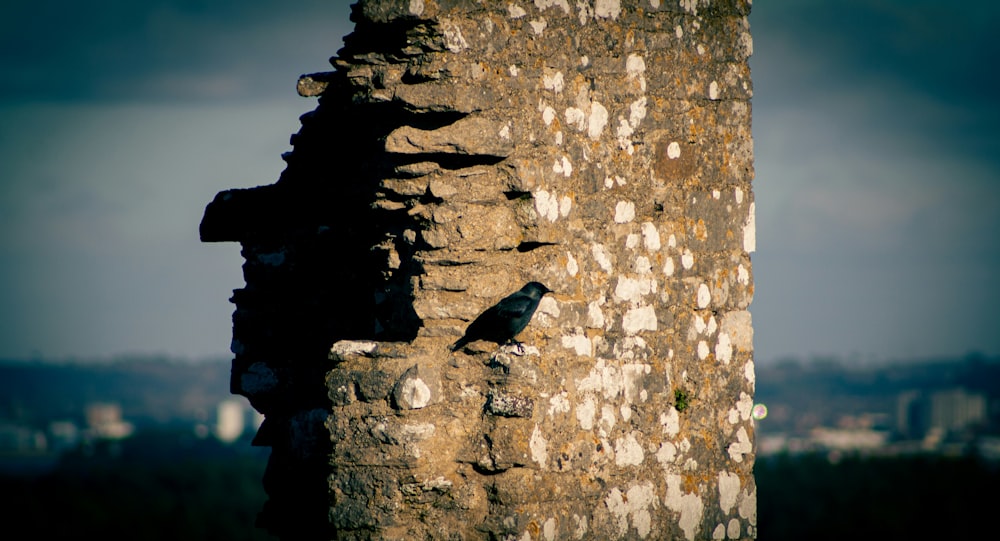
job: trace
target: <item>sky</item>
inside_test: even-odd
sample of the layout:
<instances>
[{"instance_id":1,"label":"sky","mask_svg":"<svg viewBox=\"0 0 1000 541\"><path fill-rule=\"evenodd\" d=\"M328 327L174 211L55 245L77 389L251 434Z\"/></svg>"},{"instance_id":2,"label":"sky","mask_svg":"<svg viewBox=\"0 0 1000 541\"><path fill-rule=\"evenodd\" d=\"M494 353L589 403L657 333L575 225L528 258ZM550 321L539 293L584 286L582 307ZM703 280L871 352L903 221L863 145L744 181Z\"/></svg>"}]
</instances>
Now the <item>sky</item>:
<instances>
[{"instance_id":1,"label":"sky","mask_svg":"<svg viewBox=\"0 0 1000 541\"><path fill-rule=\"evenodd\" d=\"M230 291L243 286L238 243L200 244L197 228L205 206L219 190L268 184L277 179L300 115L316 105L294 92L299 74L325 70L350 29L348 0L269 1L259 0L104 0L89 3L37 0L0 4L0 359L98 360L131 355L157 355L193 359L229 357L231 317ZM790 358L832 358L869 362L964 356L973 352L1000 356L1000 241L1000 70L1000 42L990 37L1000 18L1000 3L972 1L953 6L922 0L758 0L751 13L757 252L753 254L755 358L764 363Z\"/></svg>"}]
</instances>

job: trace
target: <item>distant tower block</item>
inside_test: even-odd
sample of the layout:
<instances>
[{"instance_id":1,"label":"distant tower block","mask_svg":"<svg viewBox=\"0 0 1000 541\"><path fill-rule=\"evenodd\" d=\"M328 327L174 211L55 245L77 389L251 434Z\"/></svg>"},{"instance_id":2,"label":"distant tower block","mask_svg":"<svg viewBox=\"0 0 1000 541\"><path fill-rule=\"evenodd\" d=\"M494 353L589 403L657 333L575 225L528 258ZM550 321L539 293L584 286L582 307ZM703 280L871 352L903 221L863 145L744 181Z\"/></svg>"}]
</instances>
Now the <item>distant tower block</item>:
<instances>
[{"instance_id":1,"label":"distant tower block","mask_svg":"<svg viewBox=\"0 0 1000 541\"><path fill-rule=\"evenodd\" d=\"M229 443L234 441L242 435L245 428L246 409L241 401L234 399L229 399L220 403L217 408L217 424L215 432L215 437L222 441Z\"/></svg>"},{"instance_id":2,"label":"distant tower block","mask_svg":"<svg viewBox=\"0 0 1000 541\"><path fill-rule=\"evenodd\" d=\"M221 192L205 211L202 239L242 243L246 287L235 292L232 389L267 416L254 441L273 448L264 484L270 498L258 522L282 538L379 539L752 539L757 532L754 459L752 323L748 309L753 293L750 253L755 249L751 116L749 2L615 0L506 2L362 0L352 8L356 27L328 71L302 77L299 92L320 98L315 110L305 115L280 179L270 186ZM477 341L454 353L447 350L474 317L533 279L551 288L520 337L523 352Z\"/></svg>"}]
</instances>

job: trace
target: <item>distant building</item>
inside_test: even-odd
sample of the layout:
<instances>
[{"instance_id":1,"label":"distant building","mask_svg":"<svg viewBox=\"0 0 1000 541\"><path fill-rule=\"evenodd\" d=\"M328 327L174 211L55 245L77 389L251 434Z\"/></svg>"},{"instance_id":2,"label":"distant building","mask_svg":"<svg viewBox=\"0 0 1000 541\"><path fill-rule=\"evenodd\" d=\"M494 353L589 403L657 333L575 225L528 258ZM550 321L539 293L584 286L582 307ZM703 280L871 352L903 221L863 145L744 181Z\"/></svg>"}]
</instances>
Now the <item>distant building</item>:
<instances>
[{"instance_id":1,"label":"distant building","mask_svg":"<svg viewBox=\"0 0 1000 541\"><path fill-rule=\"evenodd\" d=\"M985 424L987 419L987 398L983 393L971 392L960 387L926 394L919 391L910 391L900 394L897 398L897 418L896 429L899 435L904 439L940 442L963 431Z\"/></svg>"},{"instance_id":2,"label":"distant building","mask_svg":"<svg viewBox=\"0 0 1000 541\"><path fill-rule=\"evenodd\" d=\"M923 438L929 427L928 408L921 392L916 390L912 390L897 395L896 428L897 433L903 440L917 440Z\"/></svg>"},{"instance_id":3,"label":"distant building","mask_svg":"<svg viewBox=\"0 0 1000 541\"><path fill-rule=\"evenodd\" d=\"M99 439L119 440L131 436L134 431L134 425L123 420L121 406L116 403L90 403L84 411L88 429L91 435Z\"/></svg>"},{"instance_id":4,"label":"distant building","mask_svg":"<svg viewBox=\"0 0 1000 541\"><path fill-rule=\"evenodd\" d=\"M888 441L889 433L868 428L838 428L816 427L811 434L811 439L821 448L829 450L848 451L873 451L884 447Z\"/></svg>"},{"instance_id":5,"label":"distant building","mask_svg":"<svg viewBox=\"0 0 1000 541\"><path fill-rule=\"evenodd\" d=\"M981 393L971 393L961 388L936 392L930 395L930 427L939 428L949 433L959 432L986 423L986 397Z\"/></svg>"},{"instance_id":6,"label":"distant building","mask_svg":"<svg viewBox=\"0 0 1000 541\"><path fill-rule=\"evenodd\" d=\"M229 443L234 441L242 435L246 427L247 409L243 401L236 398L230 398L219 403L217 407L217 423L215 429L215 434L216 438L224 442Z\"/></svg>"},{"instance_id":7,"label":"distant building","mask_svg":"<svg viewBox=\"0 0 1000 541\"><path fill-rule=\"evenodd\" d=\"M44 433L29 427L11 423L0 423L0 455L13 454L19 454L43 452L47 450L47 441Z\"/></svg>"},{"instance_id":8,"label":"distant building","mask_svg":"<svg viewBox=\"0 0 1000 541\"><path fill-rule=\"evenodd\" d=\"M54 421L49 424L48 431L51 443L51 451L58 453L75 448L79 444L80 438L80 431L77 425L71 421Z\"/></svg>"}]
</instances>

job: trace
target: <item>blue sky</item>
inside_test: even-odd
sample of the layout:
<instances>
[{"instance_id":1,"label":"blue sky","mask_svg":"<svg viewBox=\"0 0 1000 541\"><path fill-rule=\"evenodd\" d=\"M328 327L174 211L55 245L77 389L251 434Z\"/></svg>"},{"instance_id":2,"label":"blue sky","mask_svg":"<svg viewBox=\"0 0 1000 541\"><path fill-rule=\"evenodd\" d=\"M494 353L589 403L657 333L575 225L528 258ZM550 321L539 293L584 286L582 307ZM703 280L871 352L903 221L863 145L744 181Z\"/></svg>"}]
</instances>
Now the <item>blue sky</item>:
<instances>
[{"instance_id":1,"label":"blue sky","mask_svg":"<svg viewBox=\"0 0 1000 541\"><path fill-rule=\"evenodd\" d=\"M257 0L128 2L111 0L86 4L42 0L0 5L0 358L94 359L129 354L157 354L193 358L228 356L231 311L229 291L242 286L238 244L200 244L196 230L205 204L221 189L272 183L283 168L281 157L301 115L316 104L294 93L299 74L325 70L350 29L348 0L269 2ZM990 37L1000 18L1000 4L969 1L953 8L922 0L757 1L751 16L758 252L753 255L756 291L753 307L757 361L824 356L866 360L960 356L971 351L1000 355L1000 289L995 278L1000 261L1000 95L1000 43Z\"/></svg>"}]
</instances>

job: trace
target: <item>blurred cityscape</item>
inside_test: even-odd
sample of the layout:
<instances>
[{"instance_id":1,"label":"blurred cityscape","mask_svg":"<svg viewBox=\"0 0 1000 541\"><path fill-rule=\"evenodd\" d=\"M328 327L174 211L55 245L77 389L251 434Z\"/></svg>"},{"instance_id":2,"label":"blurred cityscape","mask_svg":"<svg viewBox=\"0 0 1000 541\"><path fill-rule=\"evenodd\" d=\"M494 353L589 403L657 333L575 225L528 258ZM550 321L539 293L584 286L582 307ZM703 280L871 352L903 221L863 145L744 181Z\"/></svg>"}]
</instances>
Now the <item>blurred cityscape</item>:
<instances>
[{"instance_id":1,"label":"blurred cityscape","mask_svg":"<svg viewBox=\"0 0 1000 541\"><path fill-rule=\"evenodd\" d=\"M210 440L227 446L246 449L262 418L245 399L228 393L229 362L182 362L159 359L138 359L96 364L64 364L17 362L0 362L0 473L11 475L34 475L53 469L66 453L88 456L96 453L117 454L126 441L145 433L158 433L161 441L181 445L186 441Z\"/></svg>"},{"instance_id":2,"label":"blurred cityscape","mask_svg":"<svg viewBox=\"0 0 1000 541\"><path fill-rule=\"evenodd\" d=\"M755 409L758 455L825 453L832 459L845 452L889 456L926 453L956 456L972 454L991 460L1000 460L1000 360L971 355L964 359L868 366L827 360L787 361L757 367ZM100 364L0 363L0 473L37 473L55 465L61 455L72 450L86 454L100 447L114 451L114 443L124 441L143 431L170 432L178 439L213 439L225 445L240 441L245 449L262 419L243 398L228 394L229 362L185 362L147 359Z\"/></svg>"},{"instance_id":3,"label":"blurred cityscape","mask_svg":"<svg viewBox=\"0 0 1000 541\"><path fill-rule=\"evenodd\" d=\"M243 399L229 394L229 363L138 359L109 363L0 362L0 492L19 495L6 505L14 531L30 531L35 538L61 539L93 534L107 540L124 539L164 540L273 539L255 525L257 512L266 504L262 483L269 449L250 445L260 419ZM992 492L1000 479L1000 359L971 355L963 359L873 365L817 359L766 364L757 366L755 406L757 457L755 469L760 537L773 541L865 538L876 539L978 539L980 519L992 512L993 499L975 496Z\"/></svg>"},{"instance_id":4,"label":"blurred cityscape","mask_svg":"<svg viewBox=\"0 0 1000 541\"><path fill-rule=\"evenodd\" d=\"M754 416L757 420L758 457L788 454L822 453L834 460L846 454L885 456L905 456L917 454L931 454L956 457L970 455L993 461L1000 460L1000 360L971 354L964 359L900 363L874 366L845 363L831 360L787 361L757 368Z\"/></svg>"}]
</instances>

